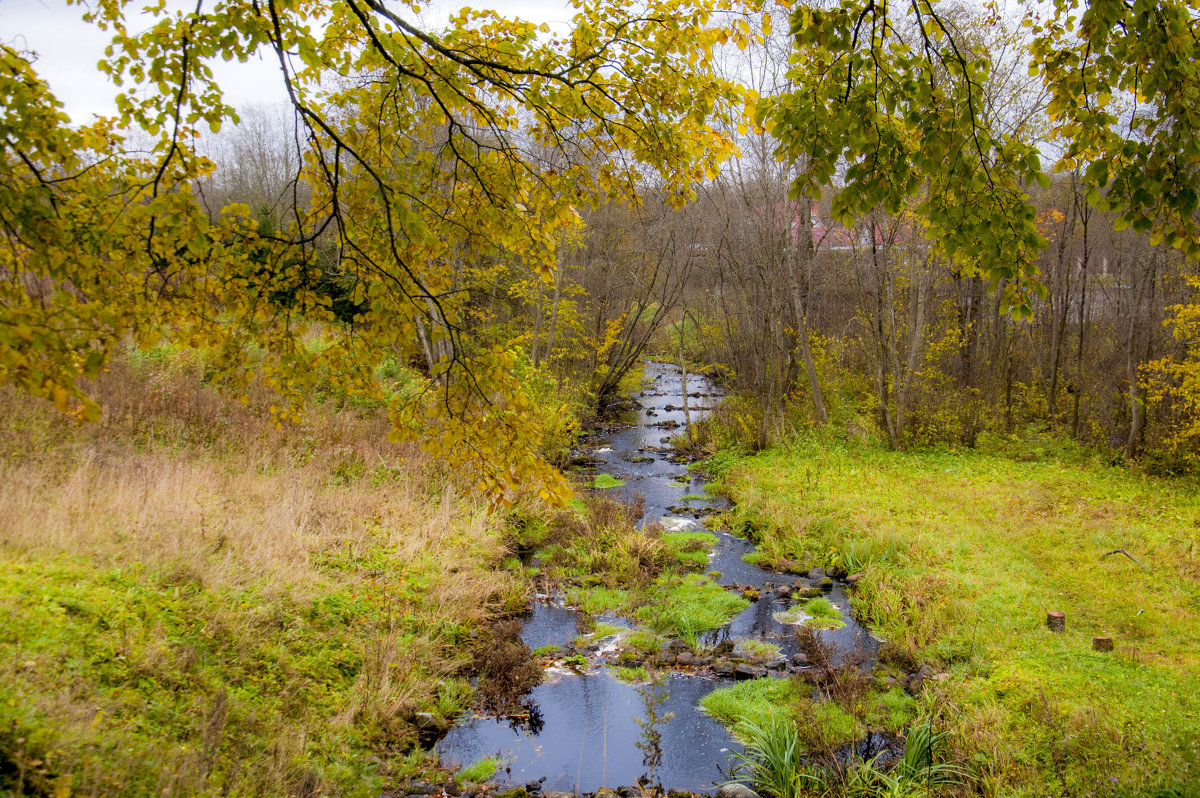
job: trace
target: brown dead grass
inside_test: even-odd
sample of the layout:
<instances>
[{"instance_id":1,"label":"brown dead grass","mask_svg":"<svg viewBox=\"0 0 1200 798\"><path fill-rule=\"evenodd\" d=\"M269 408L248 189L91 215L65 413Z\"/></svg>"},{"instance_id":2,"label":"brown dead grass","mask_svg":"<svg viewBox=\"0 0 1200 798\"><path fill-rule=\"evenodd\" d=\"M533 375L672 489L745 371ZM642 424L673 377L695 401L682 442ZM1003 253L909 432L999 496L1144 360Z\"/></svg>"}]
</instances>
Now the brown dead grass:
<instances>
[{"instance_id":1,"label":"brown dead grass","mask_svg":"<svg viewBox=\"0 0 1200 798\"><path fill-rule=\"evenodd\" d=\"M0 459L0 544L28 551L56 551L88 555L104 563L137 562L153 566L169 565L210 587L264 577L299 586L322 579L314 561L323 554L385 543L404 559L426 559L429 551L452 553L463 540L492 543L485 553L496 559L504 554L484 506L465 503L449 475L439 473L414 447L388 443L386 418L347 411L314 412L304 426L279 429L262 409L233 403L196 384L194 374L141 375L120 364L96 384L105 415L97 425L78 424L38 402L5 389L0 392L0 449L16 455ZM450 555L435 588L446 601L469 597L478 587Z\"/></svg>"},{"instance_id":2,"label":"brown dead grass","mask_svg":"<svg viewBox=\"0 0 1200 798\"><path fill-rule=\"evenodd\" d=\"M329 706L315 711L284 694L270 710L224 703L223 664L205 662L215 688L194 694L195 649L149 630L147 643L130 651L130 675L179 693L189 716L166 734L182 737L161 753L148 754L154 734L129 749L137 761L122 761L118 741L141 724L132 696L112 705L92 692L87 673L66 679L53 669L0 668L0 687L26 696L49 726L61 769L93 794L119 794L152 786L135 775L153 761L157 795L196 795L216 791L339 794L359 777L354 769L311 762L316 739L330 748L323 761L391 761L415 735L410 723L415 711L458 712L466 693L469 653L455 641L526 603L525 585L499 566L507 553L495 516L414 447L387 442L388 421L382 412L316 408L303 425L278 428L267 413L265 394L242 406L202 386L199 365L175 362L158 369L118 364L93 386L105 413L96 425L60 415L45 403L0 387L0 557L35 570L64 558L100 569L142 567L153 584L203 597L195 603L206 638L256 646L266 636L283 640L288 628L273 621L328 596L398 596L381 627L356 632L355 670L340 684L329 676ZM343 749L345 739L375 749Z\"/></svg>"}]
</instances>

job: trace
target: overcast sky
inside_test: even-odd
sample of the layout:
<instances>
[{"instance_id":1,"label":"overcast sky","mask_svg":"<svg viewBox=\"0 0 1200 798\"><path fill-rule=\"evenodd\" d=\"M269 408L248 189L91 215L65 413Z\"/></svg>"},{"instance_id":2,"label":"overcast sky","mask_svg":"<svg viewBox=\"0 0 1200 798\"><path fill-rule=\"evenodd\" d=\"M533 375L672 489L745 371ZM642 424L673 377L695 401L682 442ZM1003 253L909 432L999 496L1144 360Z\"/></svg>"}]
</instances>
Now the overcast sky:
<instances>
[{"instance_id":1,"label":"overcast sky","mask_svg":"<svg viewBox=\"0 0 1200 798\"><path fill-rule=\"evenodd\" d=\"M109 35L82 21L83 8L69 5L63 0L0 0L0 41L39 54L35 68L63 103L73 122L87 122L93 114L110 114L116 112L112 99L116 91L97 67L109 39ZM236 106L258 103L283 102L284 96L277 64L265 58L244 64L214 61L213 69L230 102ZM462 0L436 0L421 17L426 27L440 27L450 14L465 5L494 8L505 16L515 16L535 22L566 23L573 16L566 0L484 0L474 3Z\"/></svg>"}]
</instances>

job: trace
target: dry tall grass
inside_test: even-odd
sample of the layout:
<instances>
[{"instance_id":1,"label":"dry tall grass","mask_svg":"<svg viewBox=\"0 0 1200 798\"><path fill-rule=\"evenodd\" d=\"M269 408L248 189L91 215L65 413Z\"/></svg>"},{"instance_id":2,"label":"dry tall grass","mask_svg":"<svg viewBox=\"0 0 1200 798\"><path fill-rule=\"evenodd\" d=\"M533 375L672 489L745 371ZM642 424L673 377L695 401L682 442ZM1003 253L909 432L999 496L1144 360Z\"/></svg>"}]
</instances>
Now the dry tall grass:
<instances>
[{"instance_id":1,"label":"dry tall grass","mask_svg":"<svg viewBox=\"0 0 1200 798\"><path fill-rule=\"evenodd\" d=\"M170 700L193 707L195 717L185 722L163 721L163 728L181 739L139 742L138 756L154 755L158 794L343 792L339 779L360 780L360 774L339 774L336 766L307 763L317 740L327 739L349 759L396 753L413 736L408 721L420 709L453 711L463 697L465 658L457 646L466 631L523 602L522 584L498 565L506 554L498 528L482 502L468 500L447 475L413 449L387 442L383 413L318 409L303 426L277 429L257 397L245 407L202 386L200 365L176 358L170 362L116 367L94 386L105 413L97 425L79 424L35 400L0 389L0 576L41 570L53 563L85 563L88 569L136 569L153 597L198 597L184 608L230 639L222 657L246 649L246 663L257 662L268 636L300 638L326 623L355 647L336 668L322 661L288 677L301 693L323 679L322 707L291 706L277 695L260 708L244 696L235 701L222 662L189 663L185 650L205 644L177 640L178 631L149 629L135 654L142 678L189 680L197 695ZM27 773L15 782L17 790L59 789L69 779L99 795L150 788L129 774L148 765L125 762L96 736L155 732L128 699L112 699L102 678L50 669L0 668L0 690L36 705L23 717L47 751L58 750L57 769L42 764L42 781ZM6 630L0 621L0 654L50 659L50 653ZM0 791L4 790L6 765L39 758L0 733ZM26 615L37 629L36 609L12 594L0 602ZM341 609L324 617L322 600ZM152 622L171 626L169 614Z\"/></svg>"}]
</instances>

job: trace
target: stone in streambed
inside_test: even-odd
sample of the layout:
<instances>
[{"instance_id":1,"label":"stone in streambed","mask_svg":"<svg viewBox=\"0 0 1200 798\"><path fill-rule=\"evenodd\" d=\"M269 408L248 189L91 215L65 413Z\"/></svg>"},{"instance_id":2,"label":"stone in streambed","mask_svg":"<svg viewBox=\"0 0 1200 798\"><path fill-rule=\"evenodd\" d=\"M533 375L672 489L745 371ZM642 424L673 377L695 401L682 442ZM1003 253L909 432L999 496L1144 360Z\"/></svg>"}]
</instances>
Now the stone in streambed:
<instances>
[{"instance_id":1,"label":"stone in streambed","mask_svg":"<svg viewBox=\"0 0 1200 798\"><path fill-rule=\"evenodd\" d=\"M441 739L449 731L449 724L447 720L439 715L429 712L418 712L413 717L412 723L417 728L418 738L422 745L427 746Z\"/></svg>"},{"instance_id":2,"label":"stone in streambed","mask_svg":"<svg viewBox=\"0 0 1200 798\"><path fill-rule=\"evenodd\" d=\"M756 666L744 663L737 665L734 669L734 678L738 680L747 680L767 677L767 672L766 668Z\"/></svg>"},{"instance_id":3,"label":"stone in streambed","mask_svg":"<svg viewBox=\"0 0 1200 798\"><path fill-rule=\"evenodd\" d=\"M729 660L721 659L713 662L712 667L713 673L718 676L730 677L734 675L735 671L735 666Z\"/></svg>"},{"instance_id":4,"label":"stone in streambed","mask_svg":"<svg viewBox=\"0 0 1200 798\"><path fill-rule=\"evenodd\" d=\"M716 798L759 798L758 793L744 785L736 783L722 785L718 790L716 794Z\"/></svg>"},{"instance_id":5,"label":"stone in streambed","mask_svg":"<svg viewBox=\"0 0 1200 798\"><path fill-rule=\"evenodd\" d=\"M691 652L686 651L679 653L676 657L676 664L680 666L691 666L695 660L695 656Z\"/></svg>"}]
</instances>

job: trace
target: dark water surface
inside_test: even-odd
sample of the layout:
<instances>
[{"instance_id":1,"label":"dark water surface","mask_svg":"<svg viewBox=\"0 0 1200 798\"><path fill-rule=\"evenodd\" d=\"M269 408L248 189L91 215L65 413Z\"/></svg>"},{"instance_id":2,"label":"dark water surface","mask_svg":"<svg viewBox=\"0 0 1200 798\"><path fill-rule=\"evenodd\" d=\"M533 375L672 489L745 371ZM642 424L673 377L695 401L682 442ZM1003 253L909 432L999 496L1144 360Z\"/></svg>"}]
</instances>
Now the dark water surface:
<instances>
[{"instance_id":1,"label":"dark water surface","mask_svg":"<svg viewBox=\"0 0 1200 798\"><path fill-rule=\"evenodd\" d=\"M638 743L644 733L636 720L646 716L646 685L631 685L614 678L603 665L592 664L583 674L553 668L528 697L529 717L517 719L472 716L457 723L439 746L444 764L464 766L491 755L502 761L496 780L518 783L545 778L545 788L581 793L633 784L647 772ZM683 386L678 367L651 362L645 369L646 385L633 399L642 407L629 413L631 425L594 438L592 454L602 462L596 469L627 481L617 495L631 502L639 493L645 500L645 523L660 521L667 529L705 529L693 516L670 512L672 506L727 508L723 499L681 501L681 495L704 493L704 479L689 473L686 464L667 460L671 454L664 439L684 431ZM706 693L732 682L701 675L673 673L665 680L666 699L656 710L672 716L661 724L663 759L656 776L665 787L699 792L712 791L740 747L721 725L699 710L698 702ZM763 598L704 640L708 643L744 638L764 639L777 644L786 656L796 651L794 627L777 621L774 616L790 604L765 592ZM758 586L784 579L742 560L755 546L721 531L709 568L721 572L720 583ZM521 635L530 648L571 642L578 633L576 612L539 601ZM875 646L873 639L851 618L849 601L839 586L825 595L841 612L845 627L818 633L843 651ZM688 375L689 407L710 408L721 400L722 391L706 378ZM692 410L693 422L708 411Z\"/></svg>"}]
</instances>

